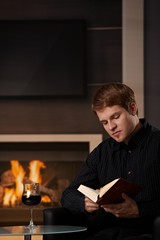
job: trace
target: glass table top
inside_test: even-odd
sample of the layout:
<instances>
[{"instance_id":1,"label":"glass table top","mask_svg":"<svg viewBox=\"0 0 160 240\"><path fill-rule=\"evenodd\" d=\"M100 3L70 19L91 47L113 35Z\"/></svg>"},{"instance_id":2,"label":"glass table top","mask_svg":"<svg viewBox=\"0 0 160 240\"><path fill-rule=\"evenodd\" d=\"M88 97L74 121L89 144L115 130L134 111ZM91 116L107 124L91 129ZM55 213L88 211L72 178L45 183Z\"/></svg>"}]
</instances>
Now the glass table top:
<instances>
[{"instance_id":1,"label":"glass table top","mask_svg":"<svg viewBox=\"0 0 160 240\"><path fill-rule=\"evenodd\" d=\"M70 233L85 231L88 229L85 227L80 226L76 226L58 225L41 225L39 226L38 226L34 229L30 230L28 229L24 226L16 226L0 227L0 235L3 236L10 236L35 235L55 234Z\"/></svg>"}]
</instances>

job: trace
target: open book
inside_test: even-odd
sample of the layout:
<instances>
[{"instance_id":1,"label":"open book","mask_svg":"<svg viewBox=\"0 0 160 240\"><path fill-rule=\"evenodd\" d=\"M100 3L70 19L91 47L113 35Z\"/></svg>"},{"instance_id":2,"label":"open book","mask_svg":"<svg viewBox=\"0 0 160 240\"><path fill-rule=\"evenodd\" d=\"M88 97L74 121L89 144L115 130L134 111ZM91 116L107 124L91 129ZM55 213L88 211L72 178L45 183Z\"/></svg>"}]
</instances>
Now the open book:
<instances>
[{"instance_id":1,"label":"open book","mask_svg":"<svg viewBox=\"0 0 160 240\"><path fill-rule=\"evenodd\" d=\"M89 198L94 202L101 204L99 205L110 203L119 203L124 201L124 199L122 197L122 193L126 193L128 196L132 198L141 191L142 188L138 185L132 182L129 182L129 181L122 178L118 178L107 184L98 191L88 187L81 184L78 188L78 192L79 191Z\"/></svg>"}]
</instances>

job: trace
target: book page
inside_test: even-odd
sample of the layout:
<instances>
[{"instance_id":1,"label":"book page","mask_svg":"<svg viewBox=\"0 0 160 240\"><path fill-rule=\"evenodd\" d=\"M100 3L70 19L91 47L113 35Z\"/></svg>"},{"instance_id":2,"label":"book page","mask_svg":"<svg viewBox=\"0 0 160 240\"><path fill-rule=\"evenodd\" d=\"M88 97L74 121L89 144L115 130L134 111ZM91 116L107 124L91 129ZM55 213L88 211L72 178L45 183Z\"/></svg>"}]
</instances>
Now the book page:
<instances>
[{"instance_id":1,"label":"book page","mask_svg":"<svg viewBox=\"0 0 160 240\"><path fill-rule=\"evenodd\" d=\"M81 184L78 189L78 191L79 191L89 198L93 201L96 202L98 200L98 196L99 192L98 191L88 187Z\"/></svg>"}]
</instances>

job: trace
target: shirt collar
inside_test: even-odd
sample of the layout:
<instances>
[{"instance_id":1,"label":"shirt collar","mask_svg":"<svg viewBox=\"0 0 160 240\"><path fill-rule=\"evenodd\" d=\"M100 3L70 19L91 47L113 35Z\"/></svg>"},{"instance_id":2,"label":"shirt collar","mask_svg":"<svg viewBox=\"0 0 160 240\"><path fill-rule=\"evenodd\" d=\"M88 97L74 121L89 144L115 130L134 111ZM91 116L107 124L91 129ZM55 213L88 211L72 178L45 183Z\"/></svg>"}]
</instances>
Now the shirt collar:
<instances>
[{"instance_id":1,"label":"shirt collar","mask_svg":"<svg viewBox=\"0 0 160 240\"><path fill-rule=\"evenodd\" d=\"M131 138L127 146L124 142L119 143L114 140L116 142L115 146L115 150L118 150L123 147L124 148L126 148L131 150L143 141L146 137L146 130L148 127L148 123L144 120L146 119L140 119L140 121L142 125L142 126L138 132Z\"/></svg>"}]
</instances>

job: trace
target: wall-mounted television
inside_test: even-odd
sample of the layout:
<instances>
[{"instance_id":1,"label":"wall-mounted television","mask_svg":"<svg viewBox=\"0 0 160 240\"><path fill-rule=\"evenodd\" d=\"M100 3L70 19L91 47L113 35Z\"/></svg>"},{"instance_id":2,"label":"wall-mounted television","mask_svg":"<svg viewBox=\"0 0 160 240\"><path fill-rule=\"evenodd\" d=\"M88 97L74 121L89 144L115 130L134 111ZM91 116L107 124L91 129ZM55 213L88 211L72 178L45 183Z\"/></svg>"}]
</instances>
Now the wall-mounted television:
<instances>
[{"instance_id":1,"label":"wall-mounted television","mask_svg":"<svg viewBox=\"0 0 160 240\"><path fill-rule=\"evenodd\" d=\"M85 20L7 20L0 20L0 31L1 35L0 40L0 97L67 97L71 96L80 97L85 96L86 82L86 24Z\"/></svg>"}]
</instances>

